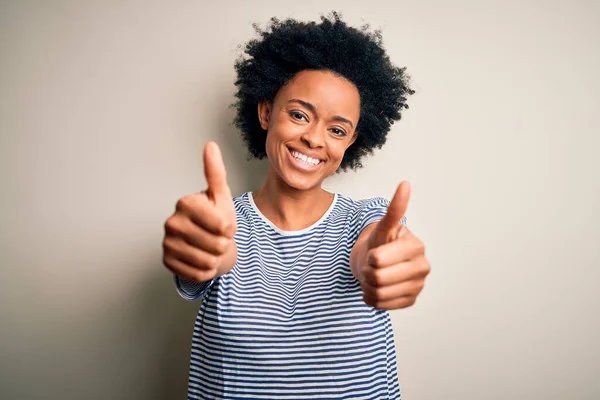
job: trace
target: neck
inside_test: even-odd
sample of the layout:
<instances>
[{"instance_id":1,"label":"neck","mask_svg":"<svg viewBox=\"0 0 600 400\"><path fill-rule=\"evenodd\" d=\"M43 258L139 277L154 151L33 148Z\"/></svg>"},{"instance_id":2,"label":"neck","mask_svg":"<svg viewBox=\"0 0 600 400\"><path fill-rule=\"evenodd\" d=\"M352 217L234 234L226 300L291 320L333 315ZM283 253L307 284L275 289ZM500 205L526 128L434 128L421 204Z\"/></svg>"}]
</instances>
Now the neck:
<instances>
[{"instance_id":1,"label":"neck","mask_svg":"<svg viewBox=\"0 0 600 400\"><path fill-rule=\"evenodd\" d=\"M301 190L293 188L288 185L273 171L269 169L267 176L261 188L253 194L253 198L261 213L282 230L300 230L310 226L319 220L324 214L330 206L334 196L332 193L326 191L319 185L313 188L306 190Z\"/></svg>"}]
</instances>

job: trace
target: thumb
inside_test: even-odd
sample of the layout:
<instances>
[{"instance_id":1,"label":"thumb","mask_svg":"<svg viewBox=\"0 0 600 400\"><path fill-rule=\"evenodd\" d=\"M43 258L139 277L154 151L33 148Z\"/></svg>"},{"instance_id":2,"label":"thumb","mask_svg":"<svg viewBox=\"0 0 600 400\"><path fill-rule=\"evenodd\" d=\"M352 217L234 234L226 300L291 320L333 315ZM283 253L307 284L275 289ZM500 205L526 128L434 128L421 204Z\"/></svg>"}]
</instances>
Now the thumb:
<instances>
[{"instance_id":1,"label":"thumb","mask_svg":"<svg viewBox=\"0 0 600 400\"><path fill-rule=\"evenodd\" d=\"M204 172L208 186L207 193L209 198L218 206L232 201L231 196L231 192L227 183L226 175L226 171L219 146L214 142L210 142L205 145L203 158L204 164Z\"/></svg>"},{"instance_id":2,"label":"thumb","mask_svg":"<svg viewBox=\"0 0 600 400\"><path fill-rule=\"evenodd\" d=\"M386 215L381 219L373 236L378 245L389 242L395 239L401 228L400 222L405 215L410 198L411 188L409 181L403 181L398 186L388 208Z\"/></svg>"}]
</instances>

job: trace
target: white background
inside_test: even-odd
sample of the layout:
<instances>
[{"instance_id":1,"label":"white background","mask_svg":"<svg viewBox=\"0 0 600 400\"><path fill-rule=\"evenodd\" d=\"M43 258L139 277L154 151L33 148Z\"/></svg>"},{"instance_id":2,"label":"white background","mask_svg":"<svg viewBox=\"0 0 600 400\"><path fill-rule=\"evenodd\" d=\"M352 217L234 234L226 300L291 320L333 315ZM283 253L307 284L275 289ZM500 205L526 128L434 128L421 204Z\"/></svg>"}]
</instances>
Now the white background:
<instances>
[{"instance_id":1,"label":"white background","mask_svg":"<svg viewBox=\"0 0 600 400\"><path fill-rule=\"evenodd\" d=\"M340 10L351 25L369 24L383 31L385 45L394 63L407 67L417 93L409 99L410 108L392 129L387 145L366 161L363 170L332 177L326 188L357 198L392 195L400 180L410 180L414 188L408 215L409 227L425 241L433 270L415 307L392 312L403 400L523 399L600 399L600 317L599 274L600 144L600 3L593 1L236 1L2 1L0 4L0 399L185 399L192 325L198 305L178 298L169 274L161 265L162 226L180 196L205 189L201 148L209 139L221 143L234 195L259 187L266 164L246 161L246 152L231 122L237 47L254 36L252 22L264 23L272 16L314 20L332 10Z\"/></svg>"}]
</instances>

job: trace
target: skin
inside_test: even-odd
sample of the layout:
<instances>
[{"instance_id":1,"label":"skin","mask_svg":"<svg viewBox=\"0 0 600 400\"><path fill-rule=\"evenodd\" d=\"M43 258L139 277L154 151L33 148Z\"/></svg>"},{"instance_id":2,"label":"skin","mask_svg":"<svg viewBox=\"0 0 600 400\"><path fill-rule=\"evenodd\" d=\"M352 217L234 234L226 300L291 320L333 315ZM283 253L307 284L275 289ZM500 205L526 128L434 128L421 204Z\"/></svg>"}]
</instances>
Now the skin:
<instances>
[{"instance_id":1,"label":"skin","mask_svg":"<svg viewBox=\"0 0 600 400\"><path fill-rule=\"evenodd\" d=\"M320 219L332 203L334 195L322 189L322 182L337 170L347 149L353 144L357 136L356 128L360 115L360 95L353 83L328 71L302 71L279 90L273 101L259 103L257 112L262 127L267 131L266 150L269 163L267 175L261 188L252 194L261 213L282 230L299 230L310 226ZM164 255L163 262L168 269L185 279L205 281L229 272L235 263L238 251L233 239L236 229L235 212L220 151L216 143L208 143L204 151L205 173L208 187L204 192L184 197L178 201L175 212L165 223ZM351 252L350 268L361 286L365 303L379 309L391 310L411 306L421 291L430 269L423 242L399 222L406 212L410 196L410 184L403 181L398 187L385 216L381 221L369 225L361 233ZM318 166L307 171L290 155L290 149L321 160Z\"/></svg>"},{"instance_id":2,"label":"skin","mask_svg":"<svg viewBox=\"0 0 600 400\"><path fill-rule=\"evenodd\" d=\"M257 206L266 217L282 230L298 230L313 224L325 213L333 200L333 194L322 189L322 182L337 170L347 149L356 139L356 127L360 114L360 97L357 89L352 83L329 72L315 71L305 71L300 73L279 91L271 104L266 102L260 103L258 107L258 114L261 125L267 132L266 149L269 166L266 178L261 188L253 194ZM298 169L289 154L289 147L322 160L317 169L309 173Z\"/></svg>"}]
</instances>

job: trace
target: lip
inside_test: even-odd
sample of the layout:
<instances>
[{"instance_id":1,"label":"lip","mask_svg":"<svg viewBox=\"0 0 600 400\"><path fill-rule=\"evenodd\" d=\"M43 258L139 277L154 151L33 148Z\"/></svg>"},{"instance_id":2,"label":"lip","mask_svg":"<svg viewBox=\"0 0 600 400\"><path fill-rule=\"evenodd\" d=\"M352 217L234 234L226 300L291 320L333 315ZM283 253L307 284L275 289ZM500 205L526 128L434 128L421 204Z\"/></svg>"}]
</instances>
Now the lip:
<instances>
[{"instance_id":1,"label":"lip","mask_svg":"<svg viewBox=\"0 0 600 400\"><path fill-rule=\"evenodd\" d=\"M312 165L306 164L299 160L294 157L291 153L292 151L296 151L305 154L301 152L290 147L286 146L288 155L289 158L291 163L298 169L303 171L307 171L311 172L316 170L320 168L324 162L323 160L318 164L314 166Z\"/></svg>"},{"instance_id":2,"label":"lip","mask_svg":"<svg viewBox=\"0 0 600 400\"><path fill-rule=\"evenodd\" d=\"M296 149L290 146L285 146L291 151L295 151L310 157L314 159L318 159L322 161L324 161L321 157L314 155L298 149Z\"/></svg>"}]
</instances>

